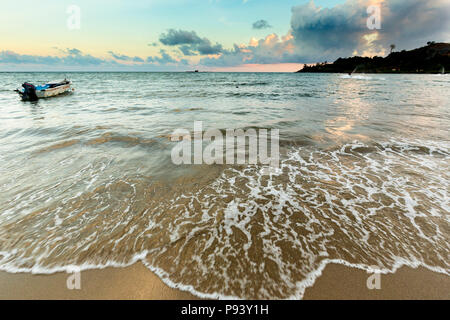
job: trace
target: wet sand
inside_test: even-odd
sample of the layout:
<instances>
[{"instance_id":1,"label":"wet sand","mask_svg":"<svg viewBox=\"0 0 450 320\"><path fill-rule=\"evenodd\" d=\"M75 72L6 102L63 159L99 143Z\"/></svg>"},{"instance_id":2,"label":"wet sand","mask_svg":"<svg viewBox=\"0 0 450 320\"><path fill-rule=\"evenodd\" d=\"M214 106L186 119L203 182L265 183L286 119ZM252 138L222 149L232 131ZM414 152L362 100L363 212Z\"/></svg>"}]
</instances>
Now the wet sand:
<instances>
[{"instance_id":1,"label":"wet sand","mask_svg":"<svg viewBox=\"0 0 450 320\"><path fill-rule=\"evenodd\" d=\"M51 275L12 274L0 271L0 299L162 299L198 299L192 294L169 288L156 276L141 264L141 262L127 268L110 268L102 270L90 270L81 272L81 290L67 290L66 282L69 274L62 273ZM374 299L450 299L450 277L429 271L423 268L413 269L405 267L400 269L395 274L381 275L381 290L368 290L366 286L367 279L370 275L363 271L339 265L332 264L327 266L322 275L316 282L314 286L306 290L304 299L355 299L359 300Z\"/></svg>"}]
</instances>

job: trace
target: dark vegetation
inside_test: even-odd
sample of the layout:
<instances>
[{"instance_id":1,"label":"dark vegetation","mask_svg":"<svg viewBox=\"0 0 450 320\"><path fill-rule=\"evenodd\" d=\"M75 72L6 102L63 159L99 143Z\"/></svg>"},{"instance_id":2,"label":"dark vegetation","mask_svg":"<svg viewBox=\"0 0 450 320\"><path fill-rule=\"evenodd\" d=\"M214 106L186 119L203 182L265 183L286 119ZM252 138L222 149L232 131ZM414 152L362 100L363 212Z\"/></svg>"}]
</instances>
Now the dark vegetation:
<instances>
[{"instance_id":1,"label":"dark vegetation","mask_svg":"<svg viewBox=\"0 0 450 320\"><path fill-rule=\"evenodd\" d=\"M301 70L297 72L303 73L307 72L314 73L409 73L441 73L450 71L450 43L442 43L428 42L427 46L409 51L404 50L400 52L392 52L385 58L376 56L371 58L369 57L361 57L357 56L348 58L339 58L333 63L318 63L315 65L306 66ZM392 44L391 51L396 47Z\"/></svg>"}]
</instances>

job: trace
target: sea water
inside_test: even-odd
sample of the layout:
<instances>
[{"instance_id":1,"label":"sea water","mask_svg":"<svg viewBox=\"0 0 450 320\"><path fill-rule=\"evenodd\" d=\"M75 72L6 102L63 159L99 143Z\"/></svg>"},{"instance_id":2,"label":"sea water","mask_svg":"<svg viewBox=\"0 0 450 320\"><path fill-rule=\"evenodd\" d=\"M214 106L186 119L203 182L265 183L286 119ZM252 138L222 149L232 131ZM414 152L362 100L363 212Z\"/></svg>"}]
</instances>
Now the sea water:
<instances>
[{"instance_id":1,"label":"sea water","mask_svg":"<svg viewBox=\"0 0 450 320\"><path fill-rule=\"evenodd\" d=\"M402 265L421 266L445 274L450 273L450 202L450 77L442 75L370 75L223 73L0 73L0 269L12 272L53 273L79 265L82 269L127 266L140 260L168 284L203 297L262 298L301 298L306 287L311 286L326 265L331 262L368 270L376 267L383 272L392 272ZM174 143L170 138L175 129L192 129L195 121L201 121L205 129L279 129L280 163L278 172L267 174L260 165L174 165L170 159ZM75 93L33 103L21 101L13 90L25 81L39 84L65 77L73 82Z\"/></svg>"}]
</instances>

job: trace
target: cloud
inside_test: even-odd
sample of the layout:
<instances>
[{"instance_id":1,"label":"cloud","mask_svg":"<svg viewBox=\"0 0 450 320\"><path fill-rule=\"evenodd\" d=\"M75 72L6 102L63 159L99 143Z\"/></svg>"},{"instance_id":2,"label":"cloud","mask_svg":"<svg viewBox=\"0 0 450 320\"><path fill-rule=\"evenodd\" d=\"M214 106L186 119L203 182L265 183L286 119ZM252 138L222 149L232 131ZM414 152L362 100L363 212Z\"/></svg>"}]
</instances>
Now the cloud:
<instances>
[{"instance_id":1,"label":"cloud","mask_svg":"<svg viewBox=\"0 0 450 320\"><path fill-rule=\"evenodd\" d=\"M65 56L51 56L29 55L24 55L20 54L10 51L0 51L0 64L12 64L19 65L23 64L32 65L45 65L54 66L59 65L82 66L95 66L107 63L105 60L98 58L92 56L88 54L84 54L79 50L75 48L67 49L62 50L58 48Z\"/></svg>"},{"instance_id":2,"label":"cloud","mask_svg":"<svg viewBox=\"0 0 450 320\"><path fill-rule=\"evenodd\" d=\"M218 57L210 57L201 59L200 63L207 66L223 67L240 65L245 64L265 64L288 63L298 63L300 58L294 51L293 38L289 34L281 38L277 34L273 33L260 40L252 39L249 44L235 44L233 49L223 51Z\"/></svg>"},{"instance_id":3,"label":"cloud","mask_svg":"<svg viewBox=\"0 0 450 320\"><path fill-rule=\"evenodd\" d=\"M238 66L248 64L309 63L323 61L333 61L339 57L345 57L355 55L383 55L388 53L390 44L396 44L397 50L410 49L424 45L429 41L448 41L450 37L450 0L348 0L331 8L322 8L311 2L293 7L290 22L290 29L284 37L272 33L261 39L251 39L248 44L235 44L230 48L224 48L222 44L198 35L197 32L177 29L170 29L159 36L159 43L154 42L147 45L154 47L161 45L159 54L146 58L109 51L105 58L95 57L76 48L57 49L58 55L33 55L21 54L6 50L0 52L0 65L23 66L37 65L57 68L69 66L77 67L96 68L151 67L170 70L176 70L191 63L205 66L220 67ZM367 29L368 5L378 4L381 9L381 30L371 30ZM271 27L266 20L258 20L253 25L254 29L259 30Z\"/></svg>"},{"instance_id":4,"label":"cloud","mask_svg":"<svg viewBox=\"0 0 450 320\"><path fill-rule=\"evenodd\" d=\"M77 56L82 55L82 53L79 49L73 48L71 49L66 49L66 53L68 54Z\"/></svg>"},{"instance_id":5,"label":"cloud","mask_svg":"<svg viewBox=\"0 0 450 320\"><path fill-rule=\"evenodd\" d=\"M160 56L149 57L145 60L136 56L130 56L122 54L118 54L112 51L107 52L112 58L100 58L84 53L78 49L74 48L62 49L54 47L62 54L58 56L23 55L10 51L0 51L0 65L2 69L15 70L21 69L32 70L45 70L49 69L54 70L131 70L156 70L160 71L171 70L176 71L180 68L183 68L190 63L185 59L175 59L164 50L160 50Z\"/></svg>"},{"instance_id":6,"label":"cloud","mask_svg":"<svg viewBox=\"0 0 450 320\"><path fill-rule=\"evenodd\" d=\"M267 22L269 21L263 20L259 20L253 23L253 29L261 30L262 29L267 29L273 27Z\"/></svg>"},{"instance_id":7,"label":"cloud","mask_svg":"<svg viewBox=\"0 0 450 320\"><path fill-rule=\"evenodd\" d=\"M115 52L112 51L107 52L115 59L120 61L124 61L138 63L143 63L144 61L143 59L137 56L133 57L125 55L113 53Z\"/></svg>"},{"instance_id":8,"label":"cloud","mask_svg":"<svg viewBox=\"0 0 450 320\"><path fill-rule=\"evenodd\" d=\"M202 42L202 39L197 35L195 31L191 31L191 32L188 31L171 29L166 33L161 34L160 39L159 39L161 43L168 46L185 45L190 44L188 45L198 44Z\"/></svg>"},{"instance_id":9,"label":"cloud","mask_svg":"<svg viewBox=\"0 0 450 320\"><path fill-rule=\"evenodd\" d=\"M151 56L146 59L146 62L151 64L156 63L163 65L171 64L178 65L178 64L183 65L187 65L188 61L185 59L177 60L175 59L163 49L161 49L160 52L161 57L155 56Z\"/></svg>"},{"instance_id":10,"label":"cloud","mask_svg":"<svg viewBox=\"0 0 450 320\"><path fill-rule=\"evenodd\" d=\"M223 48L221 44L217 43L214 46L208 39L204 39L204 42L203 42L197 46L194 50L197 50L200 55L210 55L217 54L221 52L222 52Z\"/></svg>"},{"instance_id":11,"label":"cloud","mask_svg":"<svg viewBox=\"0 0 450 320\"><path fill-rule=\"evenodd\" d=\"M223 49L222 45L218 43L214 44L208 39L199 37L195 31L190 31L170 29L167 33L162 33L159 39L161 43L167 46L178 46L178 48L185 56L206 55L212 55L221 53Z\"/></svg>"},{"instance_id":12,"label":"cloud","mask_svg":"<svg viewBox=\"0 0 450 320\"><path fill-rule=\"evenodd\" d=\"M398 48L410 49L425 44L427 40L446 40L445 31L449 29L449 12L450 2L443 0L380 0L376 2L372 0L347 0L346 2L331 8L323 8L316 6L313 1L303 5L292 7L291 28L297 54L303 58L303 62L314 62L326 60L330 61L342 56L350 56L354 53L371 55L376 54L384 54L391 43L396 43ZM368 30L367 25L368 14L366 9L373 3L378 3L381 8L381 14L382 30Z\"/></svg>"},{"instance_id":13,"label":"cloud","mask_svg":"<svg viewBox=\"0 0 450 320\"><path fill-rule=\"evenodd\" d=\"M312 1L306 4L292 7L291 29L287 36L280 38L277 34L272 34L261 40L252 39L249 44L235 44L232 50L222 50L217 57L204 58L199 62L205 66L228 67L247 64L310 63L322 61L333 61L340 57L348 57L356 54L368 56L379 55L386 55L389 51L390 44L395 43L398 49L411 49L425 45L429 40L446 41L450 38L450 2L446 0L347 0L346 2L331 8L321 8ZM381 10L382 30L368 30L367 21L370 15L367 11L368 6L379 3Z\"/></svg>"},{"instance_id":14,"label":"cloud","mask_svg":"<svg viewBox=\"0 0 450 320\"><path fill-rule=\"evenodd\" d=\"M0 64L38 64L53 65L61 62L61 59L57 57L47 56L43 56L23 55L19 54L12 51L0 51Z\"/></svg>"},{"instance_id":15,"label":"cloud","mask_svg":"<svg viewBox=\"0 0 450 320\"><path fill-rule=\"evenodd\" d=\"M429 0L425 1L419 0L410 0L406 1L390 0L384 4L382 12L382 18L383 18L379 41L382 45L387 46L391 43L396 43L398 48L409 47L415 47L430 40L447 41L450 39L450 2L447 0Z\"/></svg>"}]
</instances>

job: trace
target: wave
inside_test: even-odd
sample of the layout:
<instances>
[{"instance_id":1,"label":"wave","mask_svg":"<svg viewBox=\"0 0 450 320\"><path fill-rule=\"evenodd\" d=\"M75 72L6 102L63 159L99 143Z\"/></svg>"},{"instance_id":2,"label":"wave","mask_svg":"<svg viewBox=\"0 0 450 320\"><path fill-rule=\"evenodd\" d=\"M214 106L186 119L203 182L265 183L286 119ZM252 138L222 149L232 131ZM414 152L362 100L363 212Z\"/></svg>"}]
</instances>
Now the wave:
<instances>
[{"instance_id":1,"label":"wave","mask_svg":"<svg viewBox=\"0 0 450 320\"><path fill-rule=\"evenodd\" d=\"M240 82L242 83L237 82L230 85L239 86L262 86L271 85L274 83L268 82Z\"/></svg>"},{"instance_id":2,"label":"wave","mask_svg":"<svg viewBox=\"0 0 450 320\"><path fill-rule=\"evenodd\" d=\"M60 143L54 144L50 146L44 148L37 151L37 153L43 153L70 147L79 143L81 141L77 139L74 140L71 140L62 142Z\"/></svg>"},{"instance_id":3,"label":"wave","mask_svg":"<svg viewBox=\"0 0 450 320\"><path fill-rule=\"evenodd\" d=\"M341 75L340 78L343 79L348 79L365 80L386 80L385 78L379 77L375 77L360 75Z\"/></svg>"},{"instance_id":4,"label":"wave","mask_svg":"<svg viewBox=\"0 0 450 320\"><path fill-rule=\"evenodd\" d=\"M116 135L112 133L108 132L97 138L92 139L86 142L86 145L92 146L104 144L113 142L122 143L132 146L140 145L142 146L155 144L157 141L153 139L142 138L133 136Z\"/></svg>"},{"instance_id":5,"label":"wave","mask_svg":"<svg viewBox=\"0 0 450 320\"><path fill-rule=\"evenodd\" d=\"M54 273L75 266L83 269L127 266L140 260L171 286L208 298L277 299L302 298L306 288L313 284L328 263L338 263L369 271L392 272L404 265L413 267L424 266L433 271L450 275L447 255L450 250L448 239L450 206L447 195L450 178L449 144L424 141L392 141L370 145L357 141L330 149L320 149L310 146L292 147L282 161L278 173L267 175L261 166L217 167L201 167L198 174L168 182L150 180L143 177L118 177L87 192L57 201L38 210L27 213L14 214L20 198L3 208L10 218L0 225L0 269L13 272Z\"/></svg>"}]
</instances>

